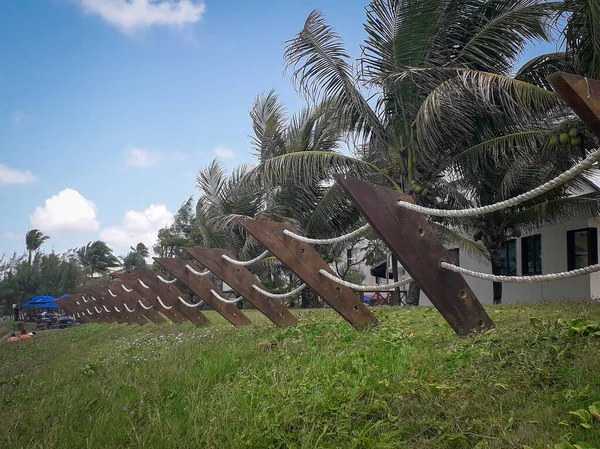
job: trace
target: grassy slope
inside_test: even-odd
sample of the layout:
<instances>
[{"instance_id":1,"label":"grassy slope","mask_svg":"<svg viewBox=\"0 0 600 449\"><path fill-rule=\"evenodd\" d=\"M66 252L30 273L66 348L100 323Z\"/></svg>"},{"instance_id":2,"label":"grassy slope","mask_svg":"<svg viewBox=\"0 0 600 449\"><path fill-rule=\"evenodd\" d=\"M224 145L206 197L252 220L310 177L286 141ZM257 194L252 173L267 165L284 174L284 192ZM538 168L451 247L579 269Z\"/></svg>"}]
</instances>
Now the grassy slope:
<instances>
[{"instance_id":1,"label":"grassy slope","mask_svg":"<svg viewBox=\"0 0 600 449\"><path fill-rule=\"evenodd\" d=\"M355 331L329 310L300 311L301 324L294 328L279 330L251 311L252 326L235 330L209 311L213 325L202 329L186 325L146 326L91 325L39 335L33 342L0 343L0 447L188 447L192 448L267 447L420 447L494 448L545 445L551 447L565 437L600 447L600 422L589 428L559 425L573 411L600 400L600 336L569 335L569 325L557 320L580 318L600 322L600 305L585 304L492 307L488 309L498 328L482 336L467 338L456 338L434 309L373 309L383 324L369 331ZM266 343L278 343L269 350Z\"/></svg>"}]
</instances>

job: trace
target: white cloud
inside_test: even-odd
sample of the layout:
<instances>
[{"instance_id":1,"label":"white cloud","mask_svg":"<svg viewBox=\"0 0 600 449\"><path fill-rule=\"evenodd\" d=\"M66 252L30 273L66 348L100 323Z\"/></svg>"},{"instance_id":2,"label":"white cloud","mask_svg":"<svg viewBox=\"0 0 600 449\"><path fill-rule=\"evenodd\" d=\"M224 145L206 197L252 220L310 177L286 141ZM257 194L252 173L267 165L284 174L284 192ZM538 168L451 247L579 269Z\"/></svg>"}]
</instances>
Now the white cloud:
<instances>
[{"instance_id":1,"label":"white cloud","mask_svg":"<svg viewBox=\"0 0 600 449\"><path fill-rule=\"evenodd\" d=\"M25 233L23 233L21 234L10 231L2 234L1 238L3 239L10 240L17 240L22 238L23 240L25 237Z\"/></svg>"},{"instance_id":2,"label":"white cloud","mask_svg":"<svg viewBox=\"0 0 600 449\"><path fill-rule=\"evenodd\" d=\"M30 183L36 181L35 176L29 171L21 171L16 169L12 169L7 166L3 164L0 164L0 186L6 185L17 184L25 184Z\"/></svg>"},{"instance_id":3,"label":"white cloud","mask_svg":"<svg viewBox=\"0 0 600 449\"><path fill-rule=\"evenodd\" d=\"M97 209L94 203L84 197L75 189L67 188L45 200L45 205L42 207L36 207L34 213L30 216L30 220L33 227L39 229L44 232L79 231L91 231L99 229L99 224L96 218L96 213Z\"/></svg>"},{"instance_id":4,"label":"white cloud","mask_svg":"<svg viewBox=\"0 0 600 449\"><path fill-rule=\"evenodd\" d=\"M108 243L118 247L125 247L134 246L139 242L143 242L146 246L151 247L156 243L158 230L173 223L173 215L164 204L155 205L151 204L148 208L143 211L128 210L125 214L121 225L107 228L102 230L100 234L100 238Z\"/></svg>"},{"instance_id":5,"label":"white cloud","mask_svg":"<svg viewBox=\"0 0 600 449\"><path fill-rule=\"evenodd\" d=\"M22 125L27 121L28 121L29 117L28 115L21 111L18 110L12 113L12 123L14 127L19 127Z\"/></svg>"},{"instance_id":6,"label":"white cloud","mask_svg":"<svg viewBox=\"0 0 600 449\"><path fill-rule=\"evenodd\" d=\"M206 5L202 2L191 0L77 0L84 13L96 15L100 17L109 24L116 27L124 33L130 35L139 30L144 30L153 26L175 27L180 28L200 21L206 9Z\"/></svg>"},{"instance_id":7,"label":"white cloud","mask_svg":"<svg viewBox=\"0 0 600 449\"><path fill-rule=\"evenodd\" d=\"M219 145L213 150L214 156L223 159L231 159L235 157L233 150L223 145Z\"/></svg>"},{"instance_id":8,"label":"white cloud","mask_svg":"<svg viewBox=\"0 0 600 449\"><path fill-rule=\"evenodd\" d=\"M126 156L125 165L132 167L148 167L156 165L160 161L161 157L159 153L147 149L139 148L130 145L125 149Z\"/></svg>"}]
</instances>

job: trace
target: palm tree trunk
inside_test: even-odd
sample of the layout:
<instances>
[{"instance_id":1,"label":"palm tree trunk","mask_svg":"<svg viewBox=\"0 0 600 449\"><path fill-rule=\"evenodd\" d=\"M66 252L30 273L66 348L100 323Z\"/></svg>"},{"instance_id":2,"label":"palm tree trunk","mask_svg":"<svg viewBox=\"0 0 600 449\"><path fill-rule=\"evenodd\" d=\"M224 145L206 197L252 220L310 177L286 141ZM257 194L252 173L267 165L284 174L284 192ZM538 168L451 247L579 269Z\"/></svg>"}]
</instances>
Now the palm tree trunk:
<instances>
[{"instance_id":1,"label":"palm tree trunk","mask_svg":"<svg viewBox=\"0 0 600 449\"><path fill-rule=\"evenodd\" d=\"M419 306L420 296L421 290L419 285L415 282L411 282L409 286L409 287L407 295L407 305L415 306Z\"/></svg>"},{"instance_id":2,"label":"palm tree trunk","mask_svg":"<svg viewBox=\"0 0 600 449\"><path fill-rule=\"evenodd\" d=\"M492 268L492 274L497 275L501 275L502 267L499 247L489 247L488 250L490 255L490 259ZM502 304L502 282L493 282L493 304Z\"/></svg>"},{"instance_id":3,"label":"palm tree trunk","mask_svg":"<svg viewBox=\"0 0 600 449\"><path fill-rule=\"evenodd\" d=\"M32 250L29 250L28 253L29 253L28 258L28 264L31 268L32 256Z\"/></svg>"}]
</instances>

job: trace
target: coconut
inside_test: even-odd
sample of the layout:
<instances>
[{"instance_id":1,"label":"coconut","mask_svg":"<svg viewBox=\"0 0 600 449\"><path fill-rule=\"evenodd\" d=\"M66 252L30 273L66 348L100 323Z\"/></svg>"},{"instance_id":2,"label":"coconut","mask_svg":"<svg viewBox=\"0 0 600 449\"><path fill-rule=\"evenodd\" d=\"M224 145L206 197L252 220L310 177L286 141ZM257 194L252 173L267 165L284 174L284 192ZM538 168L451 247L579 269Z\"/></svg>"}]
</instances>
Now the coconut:
<instances>
[{"instance_id":1,"label":"coconut","mask_svg":"<svg viewBox=\"0 0 600 449\"><path fill-rule=\"evenodd\" d=\"M570 139L570 137L568 133L564 133L560 134L559 140L561 144L568 144Z\"/></svg>"},{"instance_id":2,"label":"coconut","mask_svg":"<svg viewBox=\"0 0 600 449\"><path fill-rule=\"evenodd\" d=\"M549 140L549 144L552 146L557 146L559 142L559 139L557 135L552 135L550 139Z\"/></svg>"},{"instance_id":3,"label":"coconut","mask_svg":"<svg viewBox=\"0 0 600 449\"><path fill-rule=\"evenodd\" d=\"M569 131L570 138L571 137L577 137L578 135L578 130L575 128L574 128Z\"/></svg>"},{"instance_id":4,"label":"coconut","mask_svg":"<svg viewBox=\"0 0 600 449\"><path fill-rule=\"evenodd\" d=\"M426 197L429 191L427 188L424 188L422 192L421 191L421 196L424 197Z\"/></svg>"},{"instance_id":5,"label":"coconut","mask_svg":"<svg viewBox=\"0 0 600 449\"><path fill-rule=\"evenodd\" d=\"M582 143L582 138L580 137L572 137L570 140L571 147L572 146L580 146Z\"/></svg>"},{"instance_id":6,"label":"coconut","mask_svg":"<svg viewBox=\"0 0 600 449\"><path fill-rule=\"evenodd\" d=\"M414 187L414 189L415 193L419 194L423 192L423 190L424 190L422 186L418 186L418 185Z\"/></svg>"}]
</instances>

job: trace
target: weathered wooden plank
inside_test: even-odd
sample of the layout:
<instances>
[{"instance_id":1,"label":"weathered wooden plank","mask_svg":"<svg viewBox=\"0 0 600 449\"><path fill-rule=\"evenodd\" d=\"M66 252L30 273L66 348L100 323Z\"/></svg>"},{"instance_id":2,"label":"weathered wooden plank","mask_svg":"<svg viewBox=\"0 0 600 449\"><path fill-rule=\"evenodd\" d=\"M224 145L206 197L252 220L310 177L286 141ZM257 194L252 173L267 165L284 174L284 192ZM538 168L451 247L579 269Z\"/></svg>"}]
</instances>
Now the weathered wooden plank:
<instances>
[{"instance_id":1,"label":"weathered wooden plank","mask_svg":"<svg viewBox=\"0 0 600 449\"><path fill-rule=\"evenodd\" d=\"M127 308L124 307L124 301L115 293L108 283L107 285L101 288L99 287L95 288L106 303L107 307L111 308L128 323L132 324L145 325L149 320L142 314L140 312L142 308L140 307L135 308L133 312L129 312ZM116 297L112 296L112 292ZM118 282L117 280L112 282ZM113 286L115 284L109 284Z\"/></svg>"},{"instance_id":2,"label":"weathered wooden plank","mask_svg":"<svg viewBox=\"0 0 600 449\"><path fill-rule=\"evenodd\" d=\"M246 325L252 323L244 313L234 304L223 303L214 297L210 292L211 289L216 291L220 295L224 297L224 293L207 277L200 277L195 275L185 268L186 264L190 263L190 260L167 258L153 258L175 277L186 285L207 304L218 313L235 326Z\"/></svg>"},{"instance_id":3,"label":"weathered wooden plank","mask_svg":"<svg viewBox=\"0 0 600 449\"><path fill-rule=\"evenodd\" d=\"M293 326L297 324L297 320L284 305L277 301L265 297L252 288L253 283L264 290L264 287L256 277L243 266L236 266L228 262L221 257L223 254L233 257L233 255L227 251L219 249L214 249L192 248L183 248L193 257L199 261L217 276L223 280L274 323L278 326L283 327Z\"/></svg>"},{"instance_id":4,"label":"weathered wooden plank","mask_svg":"<svg viewBox=\"0 0 600 449\"><path fill-rule=\"evenodd\" d=\"M68 298L57 298L56 301L58 305L66 311L69 315L74 316L79 323L88 323L93 321L89 318L88 319L87 313L82 314L82 308L80 304L81 296L77 294L70 294ZM78 313L81 316L77 316Z\"/></svg>"},{"instance_id":5,"label":"weathered wooden plank","mask_svg":"<svg viewBox=\"0 0 600 449\"><path fill-rule=\"evenodd\" d=\"M125 317L123 317L106 304L106 299L102 295L97 288L87 288L82 290L82 293L87 294L94 301L92 306L94 307L94 312L96 307L102 311L97 314L101 317L105 318L109 321L113 321L121 324L126 323ZM106 306L108 312L102 307Z\"/></svg>"},{"instance_id":6,"label":"weathered wooden plank","mask_svg":"<svg viewBox=\"0 0 600 449\"><path fill-rule=\"evenodd\" d=\"M576 75L560 72L556 72L547 78L557 93L586 124L595 135L600 138L600 81L591 79Z\"/></svg>"},{"instance_id":7,"label":"weathered wooden plank","mask_svg":"<svg viewBox=\"0 0 600 449\"><path fill-rule=\"evenodd\" d=\"M433 304L458 335L465 335L492 327L493 323L462 275L445 269L440 266L441 261L453 263L452 256L439 240L424 215L398 206L399 200L412 201L411 197L381 186L374 185L358 179L337 175L336 181L354 202L374 229L390 249L413 279L417 282Z\"/></svg>"},{"instance_id":8,"label":"weathered wooden plank","mask_svg":"<svg viewBox=\"0 0 600 449\"><path fill-rule=\"evenodd\" d=\"M123 283L127 288L132 289L144 299L146 305L151 305L158 311L175 323L180 324L186 321L185 317L175 309L167 309L161 306L158 301L156 292L149 288L146 288L141 285L137 277L130 273L116 273L116 275Z\"/></svg>"},{"instance_id":9,"label":"weathered wooden plank","mask_svg":"<svg viewBox=\"0 0 600 449\"><path fill-rule=\"evenodd\" d=\"M173 284L165 284L159 281L156 272L137 272L132 273L141 280L160 296L161 300L167 305L171 307L185 317L191 322L197 326L205 326L210 324L210 320L197 308L190 308L185 306L178 298L179 296L183 297L183 293Z\"/></svg>"},{"instance_id":10,"label":"weathered wooden plank","mask_svg":"<svg viewBox=\"0 0 600 449\"><path fill-rule=\"evenodd\" d=\"M310 245L299 241L284 234L284 230L294 231L289 224L270 221L260 221L248 218L241 218L236 220L255 238L267 249L299 277L339 314L353 326L358 328L376 324L378 320L350 288L338 284L319 273L321 269L335 275L332 269Z\"/></svg>"},{"instance_id":11,"label":"weathered wooden plank","mask_svg":"<svg viewBox=\"0 0 600 449\"><path fill-rule=\"evenodd\" d=\"M117 308L124 308L128 310L124 307L125 303L135 314L141 315L154 324L162 324L167 323L165 319L157 310L153 309L147 310L140 306L139 301L144 299L133 290L130 293L122 288L122 281L119 279L114 279L107 284L107 289L110 289L112 293L116 295L121 305Z\"/></svg>"}]
</instances>

